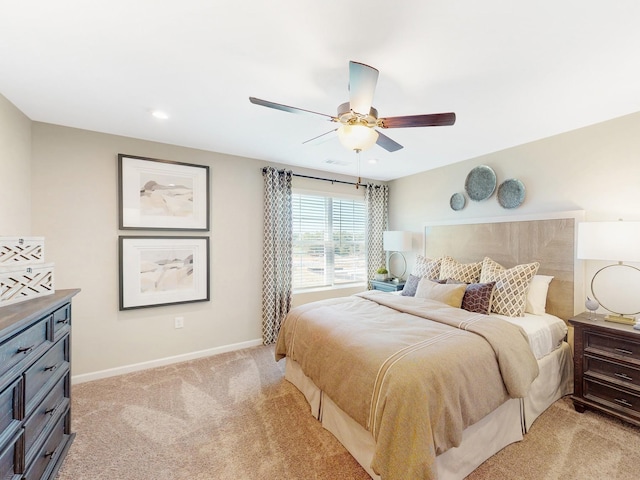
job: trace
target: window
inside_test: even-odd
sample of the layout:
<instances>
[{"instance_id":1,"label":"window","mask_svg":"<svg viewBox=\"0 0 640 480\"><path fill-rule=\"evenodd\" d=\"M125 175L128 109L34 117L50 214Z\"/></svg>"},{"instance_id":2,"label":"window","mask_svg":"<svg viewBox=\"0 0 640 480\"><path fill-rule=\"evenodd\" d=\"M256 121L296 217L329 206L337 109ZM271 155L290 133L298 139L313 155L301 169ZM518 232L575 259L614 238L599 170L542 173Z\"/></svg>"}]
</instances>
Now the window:
<instances>
[{"instance_id":1,"label":"window","mask_svg":"<svg viewBox=\"0 0 640 480\"><path fill-rule=\"evenodd\" d=\"M366 234L366 208L363 200L346 199L319 195L292 193L292 212L293 230L292 273L293 289L299 289L341 285L366 282L365 238Z\"/></svg>"}]
</instances>

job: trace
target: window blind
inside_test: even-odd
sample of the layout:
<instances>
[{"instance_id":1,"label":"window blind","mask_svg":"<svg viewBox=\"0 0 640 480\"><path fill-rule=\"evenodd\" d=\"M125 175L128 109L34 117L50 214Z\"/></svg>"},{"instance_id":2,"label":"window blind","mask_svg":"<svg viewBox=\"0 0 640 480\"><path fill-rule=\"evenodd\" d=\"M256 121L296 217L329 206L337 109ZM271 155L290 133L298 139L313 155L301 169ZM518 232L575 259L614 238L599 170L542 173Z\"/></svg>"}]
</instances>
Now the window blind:
<instances>
[{"instance_id":1,"label":"window blind","mask_svg":"<svg viewBox=\"0 0 640 480\"><path fill-rule=\"evenodd\" d=\"M327 196L293 193L292 199L293 246L292 261L293 289L334 286L366 281L365 237L366 233L366 208L363 200L344 199Z\"/></svg>"}]
</instances>

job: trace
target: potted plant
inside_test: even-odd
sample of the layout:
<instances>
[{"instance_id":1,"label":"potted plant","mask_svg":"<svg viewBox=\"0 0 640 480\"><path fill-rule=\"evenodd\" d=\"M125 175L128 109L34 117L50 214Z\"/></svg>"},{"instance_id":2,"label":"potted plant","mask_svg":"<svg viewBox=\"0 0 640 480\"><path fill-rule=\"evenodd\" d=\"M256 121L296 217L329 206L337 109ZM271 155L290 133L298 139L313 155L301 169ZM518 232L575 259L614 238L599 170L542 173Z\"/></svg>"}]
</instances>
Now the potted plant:
<instances>
[{"instance_id":1,"label":"potted plant","mask_svg":"<svg viewBox=\"0 0 640 480\"><path fill-rule=\"evenodd\" d=\"M386 280L388 275L388 270L383 266L381 266L377 271L375 275L375 280Z\"/></svg>"}]
</instances>

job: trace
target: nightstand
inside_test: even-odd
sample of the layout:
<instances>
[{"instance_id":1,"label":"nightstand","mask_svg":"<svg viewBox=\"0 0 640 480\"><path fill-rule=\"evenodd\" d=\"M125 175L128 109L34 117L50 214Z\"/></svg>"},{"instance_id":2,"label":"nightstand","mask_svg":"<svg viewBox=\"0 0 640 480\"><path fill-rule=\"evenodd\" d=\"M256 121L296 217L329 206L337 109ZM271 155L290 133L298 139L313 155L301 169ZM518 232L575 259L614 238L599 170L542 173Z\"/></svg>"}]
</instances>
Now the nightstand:
<instances>
[{"instance_id":1,"label":"nightstand","mask_svg":"<svg viewBox=\"0 0 640 480\"><path fill-rule=\"evenodd\" d=\"M640 426L640 331L628 325L606 322L603 315L597 315L595 320L590 320L590 313L583 313L570 319L569 323L574 327L574 392L572 398L576 411L583 413L586 408L598 410L634 424Z\"/></svg>"},{"instance_id":2,"label":"nightstand","mask_svg":"<svg viewBox=\"0 0 640 480\"><path fill-rule=\"evenodd\" d=\"M387 292L401 291L403 289L406 282L402 280L398 282L394 282L390 280L383 280L385 281L377 280L371 280L372 289Z\"/></svg>"}]
</instances>

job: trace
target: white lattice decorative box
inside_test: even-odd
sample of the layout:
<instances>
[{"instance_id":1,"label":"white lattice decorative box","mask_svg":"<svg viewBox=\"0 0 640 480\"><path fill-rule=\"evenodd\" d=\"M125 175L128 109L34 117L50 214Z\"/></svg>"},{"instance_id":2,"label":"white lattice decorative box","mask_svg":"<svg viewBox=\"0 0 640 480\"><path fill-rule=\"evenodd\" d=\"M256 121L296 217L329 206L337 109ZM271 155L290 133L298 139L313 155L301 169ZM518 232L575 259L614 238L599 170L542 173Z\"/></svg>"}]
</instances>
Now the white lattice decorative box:
<instances>
[{"instance_id":1,"label":"white lattice decorative box","mask_svg":"<svg viewBox=\"0 0 640 480\"><path fill-rule=\"evenodd\" d=\"M4 266L0 267L0 306L3 306L34 298L55 293L54 282L54 263L43 263L39 264L18 266Z\"/></svg>"},{"instance_id":2,"label":"white lattice decorative box","mask_svg":"<svg viewBox=\"0 0 640 480\"><path fill-rule=\"evenodd\" d=\"M37 264L44 263L44 237L0 237L0 267L16 265Z\"/></svg>"}]
</instances>

